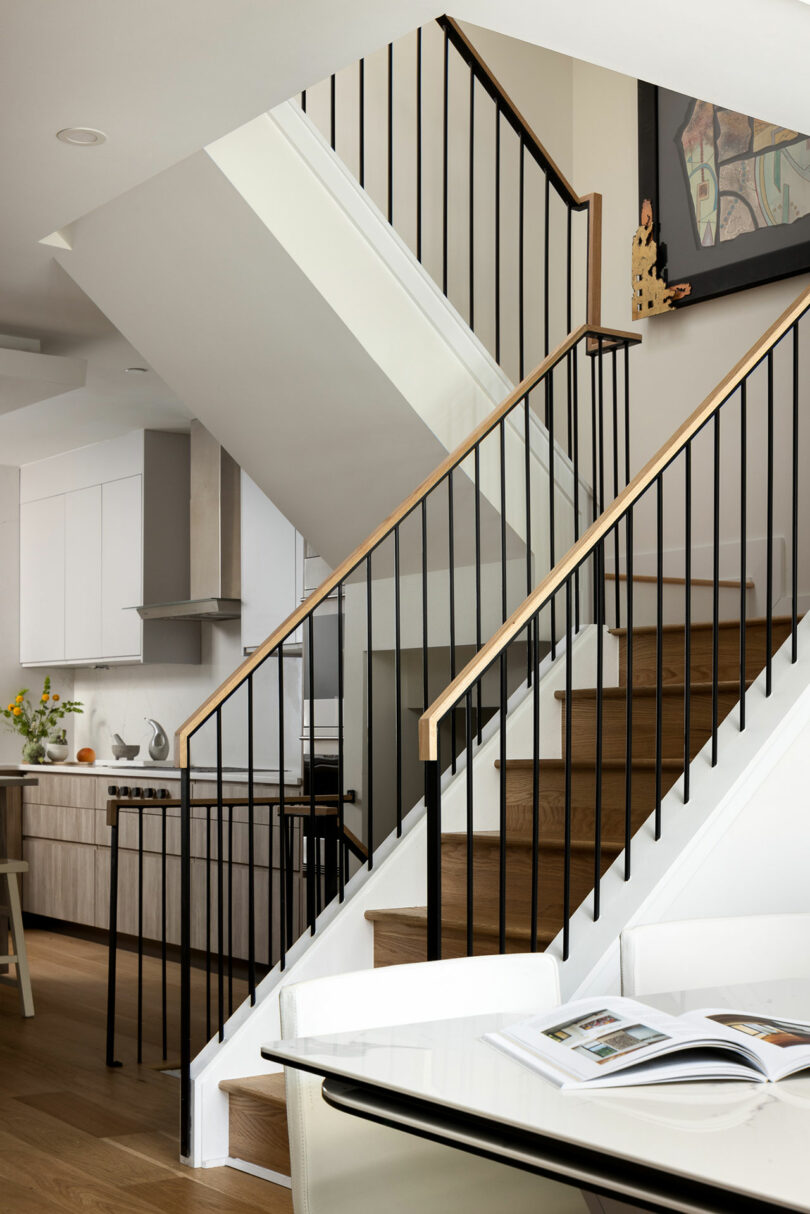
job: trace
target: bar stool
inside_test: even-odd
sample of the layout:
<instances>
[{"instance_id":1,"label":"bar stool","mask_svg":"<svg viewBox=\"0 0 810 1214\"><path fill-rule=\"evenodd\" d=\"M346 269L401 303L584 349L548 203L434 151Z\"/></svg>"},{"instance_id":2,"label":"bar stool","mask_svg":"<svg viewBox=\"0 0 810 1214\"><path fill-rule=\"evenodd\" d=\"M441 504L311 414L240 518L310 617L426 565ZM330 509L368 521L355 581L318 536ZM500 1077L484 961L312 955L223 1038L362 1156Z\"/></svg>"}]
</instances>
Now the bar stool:
<instances>
[{"instance_id":1,"label":"bar stool","mask_svg":"<svg viewBox=\"0 0 810 1214\"><path fill-rule=\"evenodd\" d=\"M0 965L14 964L16 968L16 978L0 975L0 983L18 987L22 1013L24 1017L34 1017L34 1006L23 930L22 913L19 891L18 874L28 872L28 863L22 860L0 860L0 877L5 877L8 895L7 906L0 905L0 915L8 918L10 931L15 952L0 956Z\"/></svg>"}]
</instances>

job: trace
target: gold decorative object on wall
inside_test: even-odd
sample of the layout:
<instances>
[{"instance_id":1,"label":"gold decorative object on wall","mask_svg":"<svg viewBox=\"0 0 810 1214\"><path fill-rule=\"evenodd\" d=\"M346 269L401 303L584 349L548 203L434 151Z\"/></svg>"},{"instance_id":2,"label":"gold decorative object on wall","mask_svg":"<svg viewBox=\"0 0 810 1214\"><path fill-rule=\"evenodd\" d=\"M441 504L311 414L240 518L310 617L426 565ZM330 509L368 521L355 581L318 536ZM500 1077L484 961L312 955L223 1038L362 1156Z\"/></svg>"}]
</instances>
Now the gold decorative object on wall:
<instances>
[{"instance_id":1,"label":"gold decorative object on wall","mask_svg":"<svg viewBox=\"0 0 810 1214\"><path fill-rule=\"evenodd\" d=\"M642 206L641 222L634 236L632 250L632 319L637 320L672 310L674 302L691 294L691 284L679 283L670 287L659 273L657 244L653 238L653 215L651 202L645 199Z\"/></svg>"}]
</instances>

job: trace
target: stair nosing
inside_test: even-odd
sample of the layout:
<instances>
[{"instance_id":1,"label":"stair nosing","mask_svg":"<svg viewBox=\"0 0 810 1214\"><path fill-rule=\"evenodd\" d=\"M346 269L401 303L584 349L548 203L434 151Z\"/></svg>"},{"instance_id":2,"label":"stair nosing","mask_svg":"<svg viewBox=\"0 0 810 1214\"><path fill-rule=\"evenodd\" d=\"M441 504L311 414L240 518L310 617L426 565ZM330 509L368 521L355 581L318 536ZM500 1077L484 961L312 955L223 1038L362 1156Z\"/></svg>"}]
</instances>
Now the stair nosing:
<instances>
[{"instance_id":1,"label":"stair nosing","mask_svg":"<svg viewBox=\"0 0 810 1214\"><path fill-rule=\"evenodd\" d=\"M689 684L681 683L663 683L660 690L663 696L683 698L686 687L690 686L690 695L706 695L712 693L715 685L710 682L694 682ZM613 687L602 687L602 699L626 699L628 689L626 684ZM653 684L632 686L632 696L640 698L651 698L656 696L659 689ZM598 688L572 688L572 699L596 699ZM716 685L719 694L739 691L740 680L721 680ZM554 692L555 699L564 700L566 695L565 690L559 689ZM746 678L745 685L748 689L755 680Z\"/></svg>"},{"instance_id":2,"label":"stair nosing","mask_svg":"<svg viewBox=\"0 0 810 1214\"><path fill-rule=\"evenodd\" d=\"M223 1091L229 1093L247 1097L282 1109L286 1107L285 1084L284 1071L260 1075L221 1080L218 1086ZM281 1092L266 1089L280 1088Z\"/></svg>"},{"instance_id":3,"label":"stair nosing","mask_svg":"<svg viewBox=\"0 0 810 1214\"><path fill-rule=\"evenodd\" d=\"M394 921L417 927L427 926L427 907L414 907L412 908L371 908L364 912L365 918L372 922ZM474 918L474 932L485 937L498 936L500 929L497 923L483 923ZM507 939L531 940L531 927L516 927L507 925L505 931ZM538 921L538 938L548 935L552 940L561 929L554 919L552 927L550 921ZM457 930L461 933L466 933L467 927L466 920L449 918L442 915L442 929Z\"/></svg>"},{"instance_id":4,"label":"stair nosing","mask_svg":"<svg viewBox=\"0 0 810 1214\"><path fill-rule=\"evenodd\" d=\"M653 624L634 627L633 636L652 635L657 634L657 626ZM712 621L699 621L691 624L690 632L712 630L714 626ZM685 631L685 624L663 624L662 629L663 634L673 634ZM765 616L746 619L746 629L753 627L764 627L768 624ZM718 622L719 629L740 629L740 620L723 620ZM772 625L792 625L792 618L787 616L773 616ZM609 628L610 635L625 637L628 631L626 627Z\"/></svg>"}]
</instances>

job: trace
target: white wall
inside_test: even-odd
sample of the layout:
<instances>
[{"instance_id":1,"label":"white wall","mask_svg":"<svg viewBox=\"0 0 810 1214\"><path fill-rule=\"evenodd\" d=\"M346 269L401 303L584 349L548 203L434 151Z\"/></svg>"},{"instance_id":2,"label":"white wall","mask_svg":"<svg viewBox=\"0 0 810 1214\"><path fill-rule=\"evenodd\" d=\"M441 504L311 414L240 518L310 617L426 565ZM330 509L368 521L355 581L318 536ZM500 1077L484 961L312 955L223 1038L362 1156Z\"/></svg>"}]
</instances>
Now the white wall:
<instances>
[{"instance_id":1,"label":"white wall","mask_svg":"<svg viewBox=\"0 0 810 1214\"><path fill-rule=\"evenodd\" d=\"M638 220L637 80L581 61L573 61L573 127L575 180L588 182L603 195L603 315L608 322L639 332L644 342L631 352L631 473L638 471L809 282L806 275L742 291L639 322L631 322L630 250ZM764 535L764 403L761 383L749 396L749 537ZM720 534L733 541L739 537L739 522L733 506L737 500L738 407L731 403L724 411L722 446L724 484ZM710 450L707 435L696 444L693 463L695 539L710 540ZM680 470L666 494L673 513L665 512L666 545L672 548L682 547ZM637 549L652 549L654 517L651 509L636 519ZM777 476L776 532L784 536L787 500L780 490L786 478ZM810 569L805 564L800 573L800 590L810 591ZM721 576L736 575L734 567L721 570Z\"/></svg>"},{"instance_id":2,"label":"white wall","mask_svg":"<svg viewBox=\"0 0 810 1214\"><path fill-rule=\"evenodd\" d=\"M4 707L22 687L32 688L35 699L46 675L51 674L54 689L64 700L75 696L72 670L23 670L19 664L19 468L0 465L0 567L3 571L3 587L0 602L0 699ZM20 761L23 738L8 727L4 718L0 727L0 763L16 763ZM73 722L82 720L71 715L63 720L70 742L73 735Z\"/></svg>"}]
</instances>

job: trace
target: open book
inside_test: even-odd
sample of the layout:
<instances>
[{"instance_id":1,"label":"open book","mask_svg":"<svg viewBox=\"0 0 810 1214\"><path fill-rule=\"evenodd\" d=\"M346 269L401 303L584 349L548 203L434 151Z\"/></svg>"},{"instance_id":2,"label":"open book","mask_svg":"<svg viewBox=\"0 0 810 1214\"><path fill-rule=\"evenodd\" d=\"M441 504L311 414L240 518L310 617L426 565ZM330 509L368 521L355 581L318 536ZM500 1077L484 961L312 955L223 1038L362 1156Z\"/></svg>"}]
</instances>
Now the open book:
<instances>
[{"instance_id":1,"label":"open book","mask_svg":"<svg viewBox=\"0 0 810 1214\"><path fill-rule=\"evenodd\" d=\"M484 1040L529 1066L563 1088L624 1086L696 1080L741 1079L760 1082L773 1082L810 1067L810 1023L712 1008L672 1016L625 997L604 996L575 1001L485 1036Z\"/></svg>"}]
</instances>

